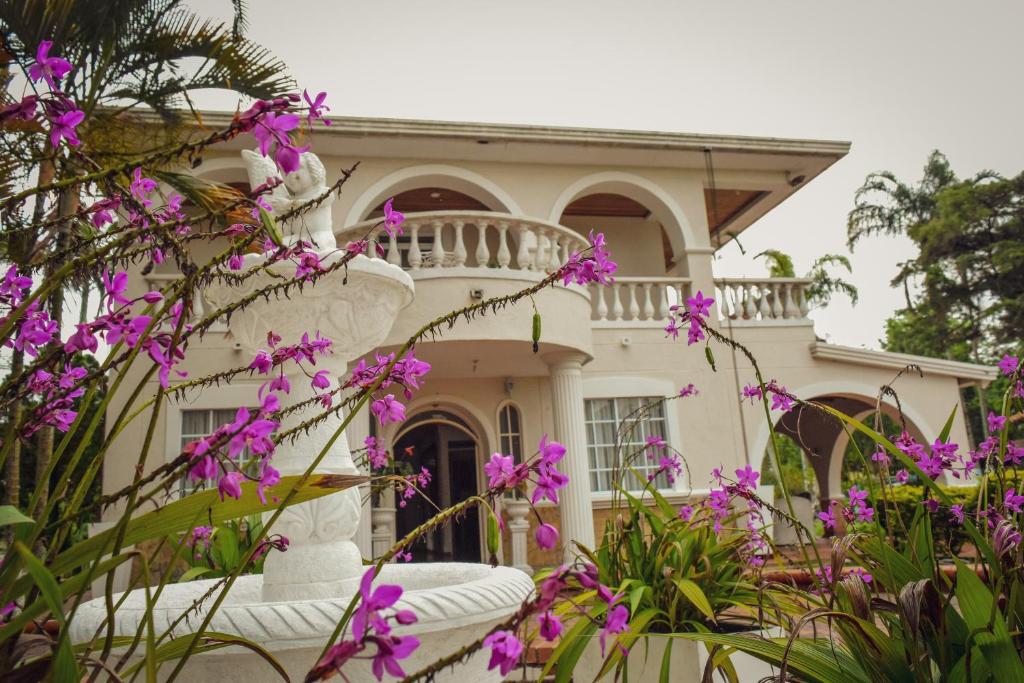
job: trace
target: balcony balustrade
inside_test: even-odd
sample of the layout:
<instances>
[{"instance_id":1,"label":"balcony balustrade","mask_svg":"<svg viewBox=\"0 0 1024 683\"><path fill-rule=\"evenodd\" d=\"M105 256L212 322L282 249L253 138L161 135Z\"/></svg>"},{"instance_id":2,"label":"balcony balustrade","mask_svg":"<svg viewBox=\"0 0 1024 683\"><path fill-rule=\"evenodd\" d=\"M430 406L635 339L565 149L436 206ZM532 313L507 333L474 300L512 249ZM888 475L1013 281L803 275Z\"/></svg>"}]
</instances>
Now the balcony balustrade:
<instances>
[{"instance_id":1,"label":"balcony balustrade","mask_svg":"<svg viewBox=\"0 0 1024 683\"><path fill-rule=\"evenodd\" d=\"M753 323L765 323L776 322L783 323L810 322L807 316L810 308L807 293L811 280L802 278L716 278L715 283L718 317L720 321L730 320L735 322L746 321Z\"/></svg>"},{"instance_id":2,"label":"balcony balustrade","mask_svg":"<svg viewBox=\"0 0 1024 683\"><path fill-rule=\"evenodd\" d=\"M596 326L664 326L667 321L670 306L686 299L690 294L690 280L686 278L670 277L616 277L614 282L608 286L594 284L590 286L592 310L591 317Z\"/></svg>"},{"instance_id":3,"label":"balcony balustrade","mask_svg":"<svg viewBox=\"0 0 1024 683\"><path fill-rule=\"evenodd\" d=\"M364 238L370 241L368 256L379 259L382 252L388 262L402 267L415 277L443 269L471 269L497 271L529 271L542 276L555 270L574 252L586 249L589 245L584 237L566 227L537 220L490 212L448 211L409 214L402 226L403 236L388 235L377 220L370 220L345 228L338 236L339 245Z\"/></svg>"}]
</instances>

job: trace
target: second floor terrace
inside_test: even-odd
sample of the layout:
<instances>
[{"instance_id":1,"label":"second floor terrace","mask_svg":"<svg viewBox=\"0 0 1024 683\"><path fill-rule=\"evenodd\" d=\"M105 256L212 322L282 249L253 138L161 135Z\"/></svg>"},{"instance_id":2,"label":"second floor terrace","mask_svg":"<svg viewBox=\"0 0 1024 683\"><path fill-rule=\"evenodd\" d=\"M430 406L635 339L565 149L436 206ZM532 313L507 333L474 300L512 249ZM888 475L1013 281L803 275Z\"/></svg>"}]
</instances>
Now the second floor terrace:
<instances>
[{"instance_id":1,"label":"second floor terrace","mask_svg":"<svg viewBox=\"0 0 1024 683\"><path fill-rule=\"evenodd\" d=\"M392 335L396 341L419 325L450 310L485 298L506 295L544 278L575 252L586 248L589 231L603 232L619 268L613 285L605 288L560 287L542 303L546 343L589 351L592 329L663 327L670 307L698 290L715 295L717 320L733 327L809 325L806 279L726 278L714 272L714 253L844 155L849 144L838 142L459 123L338 118L308 141L322 162L327 185L358 161L358 167L330 208L338 245L361 238L371 241L368 257L383 259L408 271L417 285L416 302ZM233 153L204 160L196 174L246 190L252 183L239 156L243 146L239 140ZM506 324L472 325L474 338L500 341L529 339L529 326L511 315ZM382 206L389 199L406 217L401 236L388 236L381 227Z\"/></svg>"}]
</instances>

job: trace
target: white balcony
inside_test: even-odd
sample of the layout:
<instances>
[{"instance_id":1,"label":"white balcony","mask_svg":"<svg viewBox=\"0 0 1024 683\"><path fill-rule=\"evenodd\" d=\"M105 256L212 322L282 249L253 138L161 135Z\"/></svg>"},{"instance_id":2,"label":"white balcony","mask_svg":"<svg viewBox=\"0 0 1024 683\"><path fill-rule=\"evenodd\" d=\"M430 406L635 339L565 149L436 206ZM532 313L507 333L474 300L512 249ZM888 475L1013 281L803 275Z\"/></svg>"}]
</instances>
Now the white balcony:
<instances>
[{"instance_id":1,"label":"white balcony","mask_svg":"<svg viewBox=\"0 0 1024 683\"><path fill-rule=\"evenodd\" d=\"M370 240L369 257L379 259L377 245L381 248L387 261L409 271L413 278L491 274L505 278L521 276L537 281L560 266L575 251L583 251L588 245L586 239L576 232L563 226L538 220L491 212L455 211L410 213L402 225L404 235L388 236L378 220L369 220L346 228L338 234L339 245L361 239Z\"/></svg>"},{"instance_id":2,"label":"white balcony","mask_svg":"<svg viewBox=\"0 0 1024 683\"><path fill-rule=\"evenodd\" d=\"M810 309L807 290L812 281L804 278L715 278L716 301L719 321L728 321L734 325L779 325L812 324L807 315Z\"/></svg>"}]
</instances>

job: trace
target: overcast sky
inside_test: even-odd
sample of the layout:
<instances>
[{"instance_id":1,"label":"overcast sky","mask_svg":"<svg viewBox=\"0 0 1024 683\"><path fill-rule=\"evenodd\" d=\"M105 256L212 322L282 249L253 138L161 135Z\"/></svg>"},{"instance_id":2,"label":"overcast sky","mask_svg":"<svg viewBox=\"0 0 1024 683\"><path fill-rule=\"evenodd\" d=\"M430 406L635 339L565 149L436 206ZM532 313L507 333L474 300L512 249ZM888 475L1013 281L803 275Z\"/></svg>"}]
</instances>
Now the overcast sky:
<instances>
[{"instance_id":1,"label":"overcast sky","mask_svg":"<svg viewBox=\"0 0 1024 683\"><path fill-rule=\"evenodd\" d=\"M722 250L716 272L736 276L766 274L764 265L750 257L768 247L792 253L799 275L823 252L845 252L845 221L854 193L869 172L886 168L915 181L931 149L945 151L960 176L988 168L1010 175L1024 169L1021 129L1024 101L1019 74L1024 58L1024 3L1014 0L996 2L882 1L596 0L401 0L249 0L250 36L275 51L290 67L300 86L328 91L332 114L851 140L850 154L744 233L745 257L732 244ZM815 314L818 334L836 343L877 348L886 316L901 303L901 293L888 287L898 262L914 253L906 242L881 238L859 246L852 259L861 301L855 308L840 299ZM192 0L197 11L210 12L228 3Z\"/></svg>"}]
</instances>

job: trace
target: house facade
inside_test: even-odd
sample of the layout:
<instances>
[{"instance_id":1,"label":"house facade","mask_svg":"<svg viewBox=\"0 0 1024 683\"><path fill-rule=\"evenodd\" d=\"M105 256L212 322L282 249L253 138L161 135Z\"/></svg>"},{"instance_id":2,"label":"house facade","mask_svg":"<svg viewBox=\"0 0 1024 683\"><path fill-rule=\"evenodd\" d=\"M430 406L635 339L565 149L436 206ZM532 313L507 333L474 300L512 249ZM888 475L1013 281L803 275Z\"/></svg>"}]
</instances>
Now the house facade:
<instances>
[{"instance_id":1,"label":"house facade","mask_svg":"<svg viewBox=\"0 0 1024 683\"><path fill-rule=\"evenodd\" d=\"M514 307L451 327L417 345L417 356L433 365L426 383L406 405L407 421L382 428L359 414L346 434L354 452L373 433L412 467L427 466L435 475L429 492L442 507L487 488L483 465L494 451L529 458L544 434L560 441L569 449L562 467L572 479L557 505L540 506L538 519L514 499L505 500L506 538L501 561L523 567L555 564L562 553L536 548L531 531L543 520L560 528L563 542L572 539L592 547L607 517L620 453L641 447L648 436L659 436L682 454L687 468L673 483L659 476L657 484L676 505L706 493L712 468L759 467L773 428L799 442L816 477L822 501L843 497L839 481L847 437L838 424L810 411L774 412L769 423L760 404L740 401L741 387L757 380L745 354L714 343L714 368L701 348L665 338L668 307L699 291L715 298L710 324L751 351L766 379L775 378L797 397L825 402L858 417L875 411L879 388L911 362L921 371L902 375L895 385L909 432L931 442L954 410L952 440L969 443L959 393L965 385L989 382L994 372L980 366L857 349L823 342L816 337L803 279L725 278L715 272L715 252L844 156L850 147L843 142L374 119L338 118L305 140L323 161L330 184L357 161L359 165L331 207L338 243L365 238L381 246L369 254L407 269L415 284L415 301L401 314L384 347L398 347L422 325L453 309L536 284L585 243L589 230L603 232L619 270L611 287L555 286ZM238 406L253 405L258 379L209 388L165 410L155 432L171 461L184 445L229 420ZM401 505L388 493L366 502L358 541L365 556L377 554L429 516L431 507L417 499ZM482 519L472 514L411 550L417 559L486 561ZM194 376L249 362L225 326L191 345L187 369ZM247 184L240 140L210 155L192 172L221 183ZM104 490L117 490L129 482L143 419L124 432L104 469ZM390 240L377 223L388 198L406 215L403 238ZM160 268L135 281L153 288L180 274ZM536 352L531 339L534 305L543 322ZM896 417L896 403L884 397L882 410ZM636 466L643 476L656 466L641 459ZM692 383L698 394L680 398L679 391ZM639 415L624 442L622 425Z\"/></svg>"}]
</instances>

